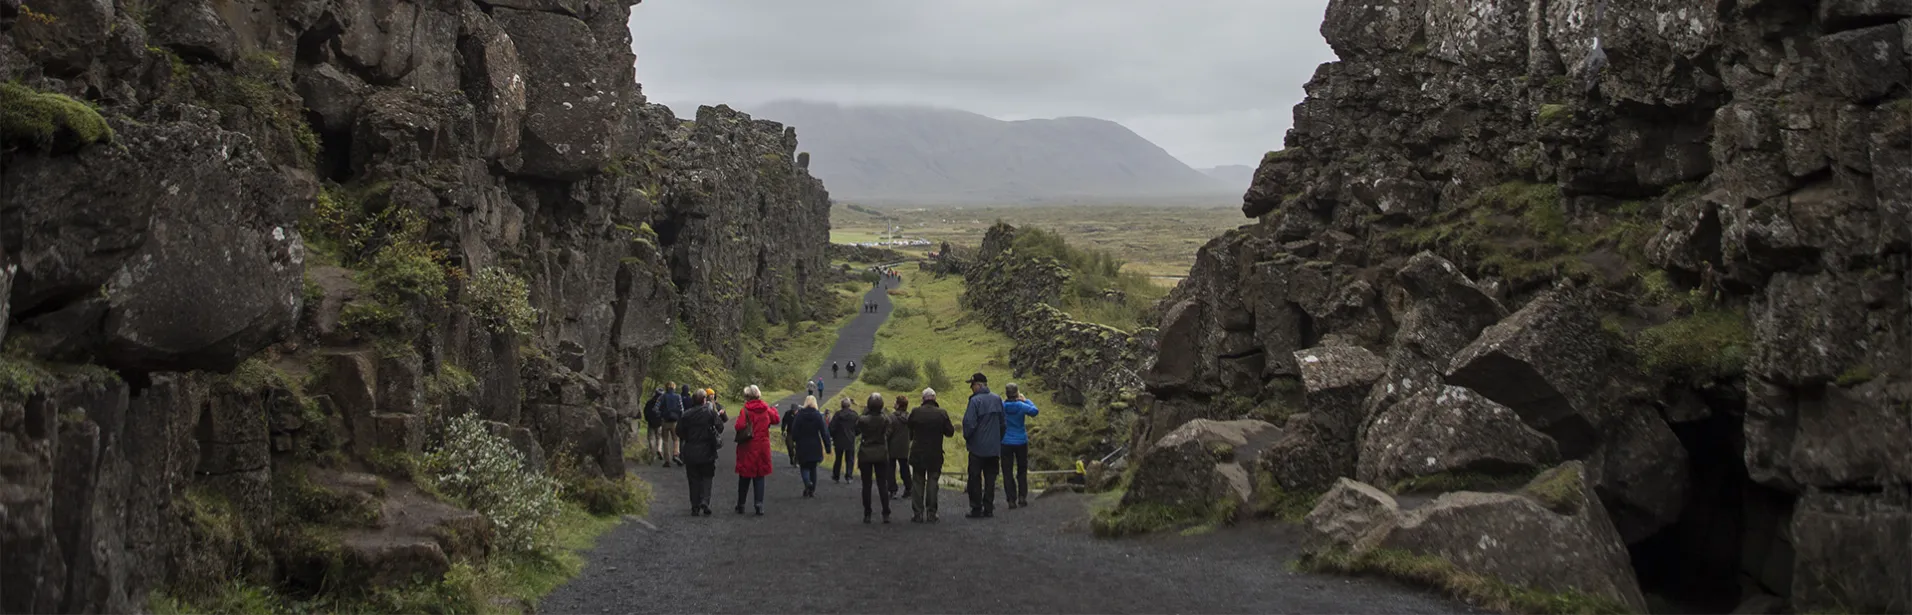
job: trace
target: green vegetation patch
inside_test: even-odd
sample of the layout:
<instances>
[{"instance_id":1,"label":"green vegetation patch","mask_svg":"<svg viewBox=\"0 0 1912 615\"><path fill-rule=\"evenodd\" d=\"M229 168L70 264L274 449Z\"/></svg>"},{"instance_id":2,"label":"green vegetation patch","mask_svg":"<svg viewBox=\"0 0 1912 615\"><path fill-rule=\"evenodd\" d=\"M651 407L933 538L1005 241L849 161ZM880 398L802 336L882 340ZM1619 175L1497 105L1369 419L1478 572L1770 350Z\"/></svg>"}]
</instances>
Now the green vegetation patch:
<instances>
[{"instance_id":1,"label":"green vegetation patch","mask_svg":"<svg viewBox=\"0 0 1912 615\"><path fill-rule=\"evenodd\" d=\"M1431 493L1443 493L1459 491L1500 491L1521 486L1529 482L1535 475L1532 471L1506 475L1498 475L1468 472L1444 472L1434 474L1403 479L1394 483L1387 488L1392 494Z\"/></svg>"},{"instance_id":2,"label":"green vegetation patch","mask_svg":"<svg viewBox=\"0 0 1912 615\"><path fill-rule=\"evenodd\" d=\"M1642 368L1650 373L1666 374L1692 382L1704 382L1734 377L1743 373L1752 345L1750 321L1744 311L1739 309L1711 309L1686 315L1665 323L1646 328L1634 336L1632 343L1640 358Z\"/></svg>"},{"instance_id":3,"label":"green vegetation patch","mask_svg":"<svg viewBox=\"0 0 1912 615\"><path fill-rule=\"evenodd\" d=\"M1561 514L1578 514L1582 501L1582 495L1585 491L1584 479L1580 472L1570 471L1563 467L1557 467L1542 473L1521 491L1540 502L1549 509Z\"/></svg>"},{"instance_id":4,"label":"green vegetation patch","mask_svg":"<svg viewBox=\"0 0 1912 615\"><path fill-rule=\"evenodd\" d=\"M81 145L113 140L114 133L103 117L92 107L86 103L58 93L44 92L13 83L0 83L0 143L25 142L44 148L51 148L64 136L68 136Z\"/></svg>"},{"instance_id":5,"label":"green vegetation patch","mask_svg":"<svg viewBox=\"0 0 1912 615\"><path fill-rule=\"evenodd\" d=\"M600 516L644 515L647 511L652 496L649 485L633 475L627 473L613 479L584 471L584 460L574 452L566 451L553 458L551 474L559 482L561 498L581 507L592 515Z\"/></svg>"},{"instance_id":6,"label":"green vegetation patch","mask_svg":"<svg viewBox=\"0 0 1912 615\"><path fill-rule=\"evenodd\" d=\"M1126 263L1109 251L1072 246L1059 233L1031 226L1017 228L1011 248L1017 258L1054 259L1069 271L1069 279L1063 290L1060 308L1076 319L1131 331L1147 325L1145 315L1152 304L1167 294L1167 289L1155 283L1145 274L1125 269Z\"/></svg>"},{"instance_id":7,"label":"green vegetation patch","mask_svg":"<svg viewBox=\"0 0 1912 615\"><path fill-rule=\"evenodd\" d=\"M1268 472L1258 472L1256 479L1256 485L1252 507L1258 515L1291 523L1299 523L1315 507L1324 492L1289 492L1276 483Z\"/></svg>"},{"instance_id":8,"label":"green vegetation patch","mask_svg":"<svg viewBox=\"0 0 1912 615\"><path fill-rule=\"evenodd\" d=\"M528 286L524 279L501 268L495 267L485 267L474 276L466 287L466 301L476 315L485 321L488 327L495 331L514 331L521 334L530 334L536 326L539 311L530 304Z\"/></svg>"},{"instance_id":9,"label":"green vegetation patch","mask_svg":"<svg viewBox=\"0 0 1912 615\"><path fill-rule=\"evenodd\" d=\"M1194 529L1206 524L1219 525L1232 521L1235 507L1233 500L1198 506L1181 506L1149 502L1118 506L1094 512L1090 520L1091 530L1096 537L1115 538L1139 535L1177 528Z\"/></svg>"},{"instance_id":10,"label":"green vegetation patch","mask_svg":"<svg viewBox=\"0 0 1912 615\"><path fill-rule=\"evenodd\" d=\"M1473 276L1496 275L1508 279L1516 288L1527 287L1560 277L1606 282L1595 278L1601 273L1584 257L1607 250L1627 262L1644 262L1644 246L1650 234L1647 214L1642 207L1621 207L1576 221L1568 217L1563 196L1557 185L1511 182L1482 189L1463 206L1441 212L1430 221L1388 231L1383 237L1409 250L1430 250L1466 268ZM1609 277L1627 272L1606 272Z\"/></svg>"},{"instance_id":11,"label":"green vegetation patch","mask_svg":"<svg viewBox=\"0 0 1912 615\"><path fill-rule=\"evenodd\" d=\"M1537 120L1540 125L1550 125L1560 122L1570 121L1574 118L1572 110L1569 106L1562 104L1541 104L1537 111Z\"/></svg>"},{"instance_id":12,"label":"green vegetation patch","mask_svg":"<svg viewBox=\"0 0 1912 615\"><path fill-rule=\"evenodd\" d=\"M1303 556L1297 563L1297 568L1309 572L1380 576L1436 589L1450 596L1493 611L1532 614L1620 614L1630 612L1625 605L1610 599L1578 591L1552 592L1510 584L1495 578L1465 571L1448 560L1392 549L1373 549L1357 554L1338 549Z\"/></svg>"}]
</instances>

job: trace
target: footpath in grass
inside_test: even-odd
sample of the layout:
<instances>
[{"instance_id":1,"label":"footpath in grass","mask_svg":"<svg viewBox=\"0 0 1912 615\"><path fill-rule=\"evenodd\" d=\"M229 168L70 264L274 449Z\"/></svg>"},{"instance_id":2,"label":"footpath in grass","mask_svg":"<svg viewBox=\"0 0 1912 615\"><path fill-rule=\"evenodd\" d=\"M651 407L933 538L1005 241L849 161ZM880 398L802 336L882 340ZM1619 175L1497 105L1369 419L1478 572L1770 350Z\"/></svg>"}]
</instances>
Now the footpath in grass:
<instances>
[{"instance_id":1,"label":"footpath in grass","mask_svg":"<svg viewBox=\"0 0 1912 615\"><path fill-rule=\"evenodd\" d=\"M1080 409L1056 403L1037 378L1011 378L1008 357L1014 343L1005 335L989 328L960 305L959 298L966 288L960 276L941 276L916 269L900 270L905 280L901 288L890 292L895 311L878 331L874 353L881 353L888 362L908 360L918 365L917 376L908 389L891 388L889 381L878 385L860 381L847 390L853 400L861 400L873 391L882 393L893 409L895 396L907 395L913 408L919 403L922 388L933 385L939 392L939 403L958 425L958 436L946 441L945 476L962 477L967 463L966 446L959 427L969 394L966 382L971 374L981 372L988 376L991 390L1001 395L1005 384L1017 381L1024 395L1037 405L1042 413L1029 420L1034 448L1042 446L1041 426L1066 422L1081 414ZM934 386L920 367L931 358L941 362L949 382L943 386ZM1072 468L1034 467L1030 470L1067 470Z\"/></svg>"}]
</instances>

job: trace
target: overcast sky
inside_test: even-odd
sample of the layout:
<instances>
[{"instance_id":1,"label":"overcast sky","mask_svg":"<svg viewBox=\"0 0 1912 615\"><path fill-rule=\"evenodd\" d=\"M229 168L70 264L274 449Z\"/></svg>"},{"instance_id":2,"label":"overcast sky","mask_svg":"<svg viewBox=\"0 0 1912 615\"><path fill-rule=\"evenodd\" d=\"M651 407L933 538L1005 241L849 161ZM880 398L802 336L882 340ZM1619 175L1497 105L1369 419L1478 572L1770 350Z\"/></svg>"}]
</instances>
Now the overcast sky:
<instances>
[{"instance_id":1,"label":"overcast sky","mask_svg":"<svg viewBox=\"0 0 1912 615\"><path fill-rule=\"evenodd\" d=\"M651 101L668 104L681 116L695 115L695 105L726 103L745 109L755 103L790 98L845 103L904 103L950 107L1004 119L1086 116L1119 121L1195 167L1257 163L1264 152L1279 147L1305 83L1318 64L1335 59L1318 31L1327 0L646 0L633 9L632 24L639 80Z\"/></svg>"}]
</instances>

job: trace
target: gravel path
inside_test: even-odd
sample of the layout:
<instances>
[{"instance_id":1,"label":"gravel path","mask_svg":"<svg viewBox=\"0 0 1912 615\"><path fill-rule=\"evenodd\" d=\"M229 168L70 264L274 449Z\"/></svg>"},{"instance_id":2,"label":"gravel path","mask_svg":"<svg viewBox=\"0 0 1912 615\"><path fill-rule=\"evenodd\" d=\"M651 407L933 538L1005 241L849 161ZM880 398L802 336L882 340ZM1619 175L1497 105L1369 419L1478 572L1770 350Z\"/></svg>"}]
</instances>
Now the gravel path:
<instances>
[{"instance_id":1,"label":"gravel path","mask_svg":"<svg viewBox=\"0 0 1912 615\"><path fill-rule=\"evenodd\" d=\"M1030 509L999 509L994 520L964 520L963 493L942 492L943 522L932 525L910 524L907 502L894 502L894 524L863 524L859 485L833 484L824 475L817 498L803 500L797 472L780 453L768 485L764 517L734 515L736 483L731 471L733 446L726 446L715 483L714 517L691 517L684 471L644 465L634 470L656 488L650 518L621 525L600 538L579 578L553 592L538 608L543 613L1146 613L1172 612L1433 613L1469 612L1463 606L1382 582L1301 574L1286 569L1300 540L1292 528L1268 525L1234 528L1196 537L1167 536L1124 540L1095 540L1086 529L1086 496L1067 494L1037 498ZM846 324L830 358L843 362L868 352L890 305L879 288L869 294L883 309ZM834 395L849 378L829 379L827 359L821 371Z\"/></svg>"}]
</instances>

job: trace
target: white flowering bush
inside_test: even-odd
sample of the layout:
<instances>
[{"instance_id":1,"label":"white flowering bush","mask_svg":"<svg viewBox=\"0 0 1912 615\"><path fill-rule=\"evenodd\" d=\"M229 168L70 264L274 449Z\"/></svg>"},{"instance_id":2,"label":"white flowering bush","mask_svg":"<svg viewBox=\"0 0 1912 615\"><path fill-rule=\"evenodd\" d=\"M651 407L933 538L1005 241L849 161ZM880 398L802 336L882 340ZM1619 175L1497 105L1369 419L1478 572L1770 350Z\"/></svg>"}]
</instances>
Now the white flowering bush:
<instances>
[{"instance_id":1,"label":"white flowering bush","mask_svg":"<svg viewBox=\"0 0 1912 615\"><path fill-rule=\"evenodd\" d=\"M466 289L469 304L475 313L486 320L493 329L500 331L507 329L523 334L529 334L536 325L538 310L530 305L527 283L521 278L503 269L496 267L485 267L473 277Z\"/></svg>"},{"instance_id":2,"label":"white flowering bush","mask_svg":"<svg viewBox=\"0 0 1912 615\"><path fill-rule=\"evenodd\" d=\"M441 446L424 457L425 472L437 492L484 515L492 521L497 533L497 545L509 551L529 551L541 547L553 531L552 525L560 511L559 482L547 475L527 468L523 455L502 438L491 435L481 421L471 413L449 419Z\"/></svg>"}]
</instances>

